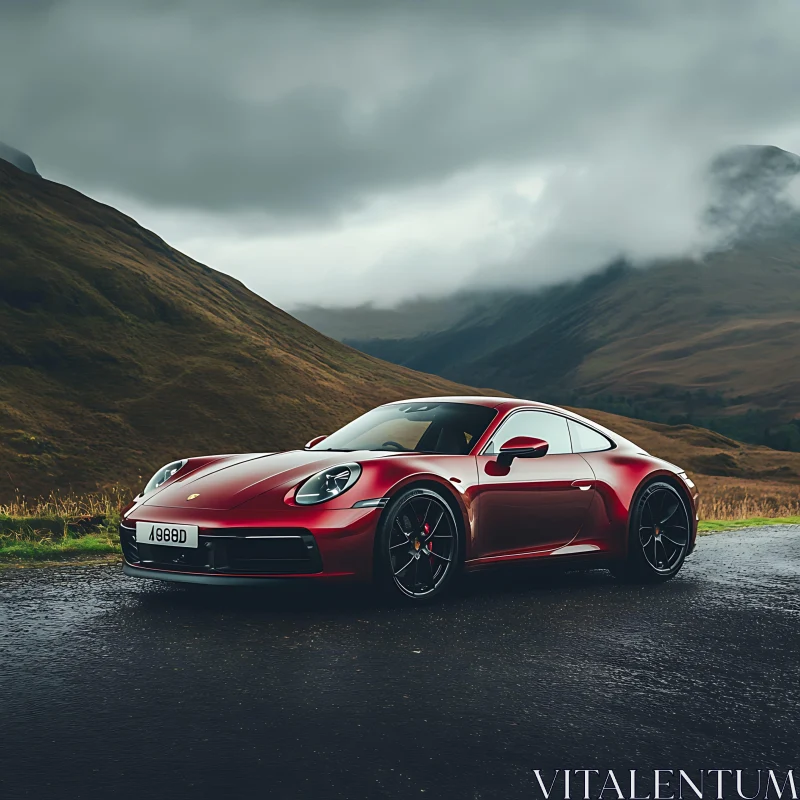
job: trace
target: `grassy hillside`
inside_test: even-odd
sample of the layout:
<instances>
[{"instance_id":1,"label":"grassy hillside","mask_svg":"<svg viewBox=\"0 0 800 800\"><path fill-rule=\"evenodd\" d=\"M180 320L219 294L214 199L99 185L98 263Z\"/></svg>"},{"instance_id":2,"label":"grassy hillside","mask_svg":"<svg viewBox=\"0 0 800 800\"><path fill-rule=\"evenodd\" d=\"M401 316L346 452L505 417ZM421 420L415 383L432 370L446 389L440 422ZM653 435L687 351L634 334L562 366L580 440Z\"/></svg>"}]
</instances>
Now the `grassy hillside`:
<instances>
[{"instance_id":1,"label":"grassy hillside","mask_svg":"<svg viewBox=\"0 0 800 800\"><path fill-rule=\"evenodd\" d=\"M19 489L28 495L47 494L54 488L81 491L112 483L136 485L162 463L177 456L205 453L268 450L301 445L314 434L328 432L376 403L409 396L474 391L446 380L381 362L321 335L256 295L239 282L186 257L129 218L70 189L22 172L0 159L0 501Z\"/></svg>"}]
</instances>

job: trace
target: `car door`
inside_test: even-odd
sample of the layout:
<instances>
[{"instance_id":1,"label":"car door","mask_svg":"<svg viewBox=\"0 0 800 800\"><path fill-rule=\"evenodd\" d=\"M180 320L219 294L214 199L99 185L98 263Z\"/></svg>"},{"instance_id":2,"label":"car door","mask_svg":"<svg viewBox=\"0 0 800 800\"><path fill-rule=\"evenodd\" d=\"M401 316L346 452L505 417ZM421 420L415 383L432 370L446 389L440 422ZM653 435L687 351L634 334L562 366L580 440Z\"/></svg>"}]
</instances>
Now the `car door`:
<instances>
[{"instance_id":1,"label":"car door","mask_svg":"<svg viewBox=\"0 0 800 800\"><path fill-rule=\"evenodd\" d=\"M473 557L492 556L552 550L567 544L577 535L587 515L594 493L594 473L585 459L577 453L573 453L567 419L557 414L536 410L520 410L512 413L501 424L481 455L477 455L479 487L475 510L475 541L472 549ZM515 436L526 436L546 440L549 445L547 455L537 458L516 458L508 468L498 464L496 456L502 444Z\"/></svg>"}]
</instances>

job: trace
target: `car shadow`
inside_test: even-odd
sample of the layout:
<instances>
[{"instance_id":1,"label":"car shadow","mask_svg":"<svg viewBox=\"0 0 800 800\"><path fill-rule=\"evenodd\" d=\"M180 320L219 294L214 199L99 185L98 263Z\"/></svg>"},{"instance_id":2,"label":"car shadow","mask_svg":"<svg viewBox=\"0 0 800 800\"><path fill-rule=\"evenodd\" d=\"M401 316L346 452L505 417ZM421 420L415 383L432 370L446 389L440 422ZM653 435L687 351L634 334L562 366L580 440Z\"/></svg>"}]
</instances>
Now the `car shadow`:
<instances>
[{"instance_id":1,"label":"car shadow","mask_svg":"<svg viewBox=\"0 0 800 800\"><path fill-rule=\"evenodd\" d=\"M569 596L573 601L583 595L588 600L599 595L623 598L682 594L693 590L689 581L682 580L680 575L666 584L639 585L620 583L606 569L557 569L536 565L507 565L463 575L454 590L443 597L411 608L401 600L386 599L368 585L313 584L306 582L271 584L260 587L224 587L143 582L134 596L140 607L156 612L182 608L193 612L291 615L318 614L347 616L366 611L391 612L396 609L405 614L428 613L432 610L445 610L477 605L484 607L494 605L504 606L511 602L553 601Z\"/></svg>"}]
</instances>

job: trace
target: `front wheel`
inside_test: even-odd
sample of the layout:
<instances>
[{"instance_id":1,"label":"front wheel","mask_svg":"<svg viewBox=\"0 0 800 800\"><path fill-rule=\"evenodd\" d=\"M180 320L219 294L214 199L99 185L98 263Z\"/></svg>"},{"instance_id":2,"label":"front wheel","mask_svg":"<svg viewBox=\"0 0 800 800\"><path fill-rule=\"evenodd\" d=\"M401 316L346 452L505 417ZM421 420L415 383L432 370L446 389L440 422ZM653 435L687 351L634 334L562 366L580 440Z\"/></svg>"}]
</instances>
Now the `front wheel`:
<instances>
[{"instance_id":1,"label":"front wheel","mask_svg":"<svg viewBox=\"0 0 800 800\"><path fill-rule=\"evenodd\" d=\"M689 548L691 526L688 505L681 493L670 483L655 481L646 486L635 500L630 512L628 556L624 562L612 568L612 572L621 579L646 582L663 582L675 576L683 564Z\"/></svg>"},{"instance_id":2,"label":"front wheel","mask_svg":"<svg viewBox=\"0 0 800 800\"><path fill-rule=\"evenodd\" d=\"M441 594L452 584L460 563L461 547L458 525L451 507L439 493L429 489L411 488L400 493L389 503L383 515L376 535L374 559L376 584L388 595L411 602L423 602Z\"/></svg>"}]
</instances>

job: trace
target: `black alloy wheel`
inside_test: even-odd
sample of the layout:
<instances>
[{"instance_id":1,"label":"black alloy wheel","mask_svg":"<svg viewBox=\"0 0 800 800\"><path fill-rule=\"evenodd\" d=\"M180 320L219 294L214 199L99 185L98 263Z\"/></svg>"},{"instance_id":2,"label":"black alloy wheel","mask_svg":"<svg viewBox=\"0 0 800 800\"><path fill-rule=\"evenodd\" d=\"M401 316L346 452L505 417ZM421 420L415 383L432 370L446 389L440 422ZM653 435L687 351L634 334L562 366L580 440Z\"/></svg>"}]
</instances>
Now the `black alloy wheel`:
<instances>
[{"instance_id":1,"label":"black alloy wheel","mask_svg":"<svg viewBox=\"0 0 800 800\"><path fill-rule=\"evenodd\" d=\"M389 594L402 597L410 601L424 601L440 594L451 584L459 567L460 547L459 529L452 508L441 495L429 489L411 489L401 492L388 506L382 518L376 538L375 559L376 580Z\"/></svg>"},{"instance_id":2,"label":"black alloy wheel","mask_svg":"<svg viewBox=\"0 0 800 800\"><path fill-rule=\"evenodd\" d=\"M647 485L636 499L631 510L629 533L629 551L627 561L613 570L619 577L656 582L668 580L676 575L688 554L691 530L689 506L685 498L673 485L659 480Z\"/></svg>"}]
</instances>

